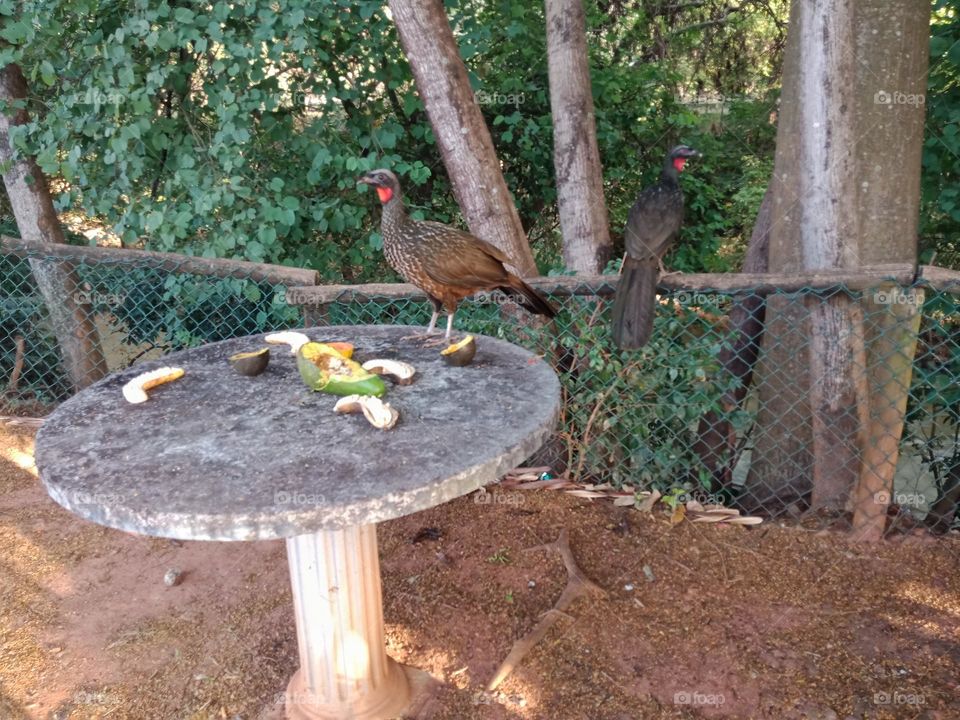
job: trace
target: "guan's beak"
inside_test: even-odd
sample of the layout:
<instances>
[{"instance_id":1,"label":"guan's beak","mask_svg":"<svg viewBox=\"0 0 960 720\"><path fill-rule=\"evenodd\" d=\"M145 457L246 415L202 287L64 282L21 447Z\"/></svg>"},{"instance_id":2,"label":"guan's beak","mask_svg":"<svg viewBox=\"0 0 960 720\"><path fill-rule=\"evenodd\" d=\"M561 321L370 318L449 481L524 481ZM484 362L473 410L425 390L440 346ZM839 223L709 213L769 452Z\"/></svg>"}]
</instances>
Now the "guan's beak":
<instances>
[{"instance_id":1,"label":"guan's beak","mask_svg":"<svg viewBox=\"0 0 960 720\"><path fill-rule=\"evenodd\" d=\"M374 183L368 175L364 175L357 179L356 182L365 184L369 185L373 185Z\"/></svg>"}]
</instances>

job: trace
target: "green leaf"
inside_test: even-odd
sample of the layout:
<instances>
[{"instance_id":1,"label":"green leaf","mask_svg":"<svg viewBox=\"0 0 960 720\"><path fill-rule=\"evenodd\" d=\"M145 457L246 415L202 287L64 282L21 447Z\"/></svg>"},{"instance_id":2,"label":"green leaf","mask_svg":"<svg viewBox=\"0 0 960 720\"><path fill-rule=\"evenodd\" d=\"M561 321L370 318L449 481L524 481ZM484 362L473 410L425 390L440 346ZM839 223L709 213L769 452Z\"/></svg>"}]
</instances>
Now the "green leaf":
<instances>
[{"instance_id":1,"label":"green leaf","mask_svg":"<svg viewBox=\"0 0 960 720\"><path fill-rule=\"evenodd\" d=\"M187 8L177 7L174 12L174 18L177 23L183 25L188 25L193 23L195 16L193 11Z\"/></svg>"},{"instance_id":2,"label":"green leaf","mask_svg":"<svg viewBox=\"0 0 960 720\"><path fill-rule=\"evenodd\" d=\"M54 85L56 78L56 73L51 63L47 60L43 60L40 67L40 75L41 79L45 85L50 86Z\"/></svg>"},{"instance_id":3,"label":"green leaf","mask_svg":"<svg viewBox=\"0 0 960 720\"><path fill-rule=\"evenodd\" d=\"M158 229L163 224L163 214L156 211L154 211L147 214L144 224L144 229L148 232L152 232Z\"/></svg>"}]
</instances>

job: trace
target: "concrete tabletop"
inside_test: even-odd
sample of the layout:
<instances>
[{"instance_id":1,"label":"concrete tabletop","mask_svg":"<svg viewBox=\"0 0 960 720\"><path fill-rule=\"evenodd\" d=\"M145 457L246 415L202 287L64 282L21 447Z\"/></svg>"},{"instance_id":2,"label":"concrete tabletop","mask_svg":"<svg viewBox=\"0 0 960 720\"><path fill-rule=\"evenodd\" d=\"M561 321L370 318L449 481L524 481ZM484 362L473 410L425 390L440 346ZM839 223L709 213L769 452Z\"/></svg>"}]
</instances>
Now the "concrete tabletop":
<instances>
[{"instance_id":1,"label":"concrete tabletop","mask_svg":"<svg viewBox=\"0 0 960 720\"><path fill-rule=\"evenodd\" d=\"M400 423L389 432L373 428L362 415L334 414L335 396L311 391L303 384L288 346L272 345L268 370L256 377L241 377L226 362L231 354L264 347L263 334L234 339L176 353L120 371L96 383L61 405L42 426L36 441L36 460L42 481L53 500L87 520L132 532L179 539L238 540L272 539L385 520L428 508L487 485L537 450L553 430L560 408L560 383L550 366L528 351L501 340L478 335L475 362L461 369L444 364L436 347L423 348L416 340L402 340L419 329L400 326L335 326L303 330L313 341L348 341L356 345L354 359L393 358L412 364L418 372L411 386L389 385L385 400L400 412ZM150 400L136 406L125 401L120 388L134 376L162 366L183 367L185 376L148 392Z\"/></svg>"}]
</instances>

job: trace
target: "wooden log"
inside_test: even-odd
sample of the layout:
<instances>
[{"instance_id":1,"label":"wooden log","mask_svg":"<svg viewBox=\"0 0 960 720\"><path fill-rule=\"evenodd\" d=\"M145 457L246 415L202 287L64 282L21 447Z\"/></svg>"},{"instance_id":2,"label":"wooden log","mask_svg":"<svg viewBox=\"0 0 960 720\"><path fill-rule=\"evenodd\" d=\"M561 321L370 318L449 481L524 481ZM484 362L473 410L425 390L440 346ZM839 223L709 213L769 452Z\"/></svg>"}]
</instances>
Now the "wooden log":
<instances>
[{"instance_id":1,"label":"wooden log","mask_svg":"<svg viewBox=\"0 0 960 720\"><path fill-rule=\"evenodd\" d=\"M943 268L936 266L929 266L925 265L920 267L920 278L932 289L938 292L945 292L960 295L960 271Z\"/></svg>"},{"instance_id":2,"label":"wooden log","mask_svg":"<svg viewBox=\"0 0 960 720\"><path fill-rule=\"evenodd\" d=\"M660 279L659 288L664 291L690 291L728 293L752 293L762 295L778 292L798 292L808 288L812 290L827 291L843 287L853 291L860 291L890 283L911 285L915 277L915 268L907 263L866 267L854 271L820 271L806 274L786 273L748 273L676 274ZM390 299L426 299L426 295L413 285L402 283L373 283L356 285L318 285L310 287L291 287L288 291L288 301L294 305L316 305L337 302L365 301L371 298ZM617 275L578 275L525 278L527 283L546 294L559 297L568 296L613 296L619 279Z\"/></svg>"},{"instance_id":3,"label":"wooden log","mask_svg":"<svg viewBox=\"0 0 960 720\"><path fill-rule=\"evenodd\" d=\"M179 254L106 247L41 244L0 235L0 253L11 254L22 258L53 257L95 264L117 264L152 268L165 271L226 278L230 277L291 286L301 286L316 285L319 281L319 273L315 270L218 258L206 258Z\"/></svg>"}]
</instances>

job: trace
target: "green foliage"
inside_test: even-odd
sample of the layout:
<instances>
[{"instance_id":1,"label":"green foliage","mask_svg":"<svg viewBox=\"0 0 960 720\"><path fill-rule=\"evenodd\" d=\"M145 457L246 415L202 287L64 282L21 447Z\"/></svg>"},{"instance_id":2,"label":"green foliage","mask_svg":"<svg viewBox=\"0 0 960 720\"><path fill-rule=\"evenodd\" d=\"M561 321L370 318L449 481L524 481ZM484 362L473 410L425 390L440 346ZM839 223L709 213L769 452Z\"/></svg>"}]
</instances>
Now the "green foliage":
<instances>
[{"instance_id":1,"label":"green foliage","mask_svg":"<svg viewBox=\"0 0 960 720\"><path fill-rule=\"evenodd\" d=\"M665 153L673 145L683 141L705 151L704 161L692 164L684 179L689 209L682 244L667 262L682 270L727 270L742 251L772 167L775 129L770 117L777 97L767 92L766 69L779 67L779 52L765 45L766 51L753 57L751 82L713 85L689 70L686 58L707 31L712 37L733 31L722 24L702 31L689 31L667 40L660 35L662 28L690 26L710 15L709 2L686 13L661 15L634 7L615 8L588 3L591 74L599 145L616 256L622 253L622 231L629 208L641 188L657 180ZM562 250L553 174L552 145L544 12L541 3L518 9L517 4L505 0L488 4L461 2L451 7L475 90L524 224L543 270L562 268ZM777 44L778 31L754 12L742 15L763 36L759 41ZM699 92L720 99L711 115L685 99ZM723 64L719 56L706 53L698 68ZM635 53L649 51L646 45L659 47L661 55L638 60ZM740 100L723 96L732 89L747 96Z\"/></svg>"},{"instance_id":2,"label":"green foliage","mask_svg":"<svg viewBox=\"0 0 960 720\"><path fill-rule=\"evenodd\" d=\"M107 306L98 309L109 312L114 324L122 328L124 342L135 345L146 344L175 350L233 337L289 327L299 320L299 312L285 303L283 289L264 283L233 278L221 279L161 273L150 270L121 269L108 272L84 273L92 297L107 300Z\"/></svg>"},{"instance_id":3,"label":"green foliage","mask_svg":"<svg viewBox=\"0 0 960 720\"><path fill-rule=\"evenodd\" d=\"M379 164L392 167L403 179L409 203L435 219L456 222L457 214L430 128L391 22L379 1L295 0L283 4L207 2L180 6L171 2L30 0L20 3L0 2L0 14L5 15L3 61L19 61L29 79L33 122L16 135L19 146L36 154L44 173L64 181L57 207L76 209L114 229L125 245L310 267L332 282L394 279L381 257L374 198L355 184L356 176ZM766 184L762 174L745 175L748 160L770 148L737 141L771 126L765 113L706 118L681 101L693 93L759 93L776 74L780 30L764 9L746 9L719 23L695 26L722 16L723 3L709 2L678 12L635 3L615 7L588 3L597 122L614 234L619 236L627 208L644 183L654 178L667 147L680 140L709 147L710 159L691 173L688 247L675 258L679 268L715 269L726 265L715 251L742 238L752 219L747 212L730 214L732 196L742 188ZM459 0L447 5L475 91L542 270L561 267L553 172L543 5ZM749 53L739 47L745 32L755 36ZM739 199L753 207L756 193Z\"/></svg>"},{"instance_id":4,"label":"green foliage","mask_svg":"<svg viewBox=\"0 0 960 720\"><path fill-rule=\"evenodd\" d=\"M573 371L564 375L567 398L565 417L571 474L575 477L631 483L663 490L684 484L711 491L709 473L697 471L703 463L693 450L700 420L709 410L718 413L740 431L750 422L747 412L726 412L720 400L731 388L716 378L722 377L717 358L725 340L716 333L713 318L721 316L726 302L721 296L698 297L696 307L684 296L670 298L663 312L657 314L652 340L637 352L621 353L613 347L608 331L609 317L596 313L595 300L583 304L582 312L573 311L569 302L558 324L568 329L557 341L572 358Z\"/></svg>"},{"instance_id":5,"label":"green foliage","mask_svg":"<svg viewBox=\"0 0 960 720\"><path fill-rule=\"evenodd\" d=\"M930 42L930 67L926 100L927 121L923 155L921 224L921 260L928 263L935 252L937 265L960 269L960 244L957 239L960 235L960 14L955 0L933 0L932 36Z\"/></svg>"},{"instance_id":6,"label":"green foliage","mask_svg":"<svg viewBox=\"0 0 960 720\"><path fill-rule=\"evenodd\" d=\"M7 59L21 62L35 93L33 120L16 138L21 147L35 153L43 171L70 183L57 202L61 209L73 207L107 222L128 246L314 267L328 279L371 279L380 265L370 212L371 196L357 192L355 177L378 164L392 165L412 189L428 180L432 171L417 159L428 144L424 122L408 134L404 112L418 112L417 102L400 101L399 89L410 85L405 65L382 60L401 56L394 31L379 2L286 2L281 14L272 3L206 3L189 7L133 1L113 3L25 2L21 8L23 21L6 24L6 38L16 46L3 52ZM11 15L12 5L0 9Z\"/></svg>"},{"instance_id":7,"label":"green foliage","mask_svg":"<svg viewBox=\"0 0 960 720\"><path fill-rule=\"evenodd\" d=\"M932 473L939 492L946 491L954 467L960 464L960 322L960 298L949 293L931 294L924 304L921 327L908 404L906 440L912 450Z\"/></svg>"}]
</instances>

